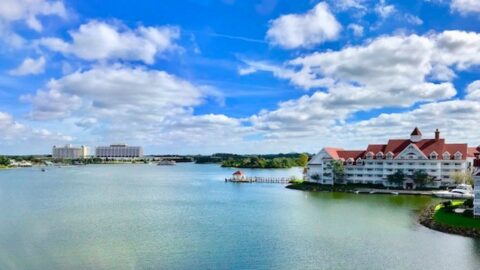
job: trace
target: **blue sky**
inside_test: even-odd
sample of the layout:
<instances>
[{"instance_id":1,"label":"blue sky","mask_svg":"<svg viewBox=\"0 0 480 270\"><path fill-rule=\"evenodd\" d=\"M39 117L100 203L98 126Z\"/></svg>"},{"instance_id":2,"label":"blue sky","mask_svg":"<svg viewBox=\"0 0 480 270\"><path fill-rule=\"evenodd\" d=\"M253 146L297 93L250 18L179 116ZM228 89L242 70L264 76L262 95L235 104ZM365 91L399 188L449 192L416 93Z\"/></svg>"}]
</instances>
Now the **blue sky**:
<instances>
[{"instance_id":1,"label":"blue sky","mask_svg":"<svg viewBox=\"0 0 480 270\"><path fill-rule=\"evenodd\" d=\"M327 145L359 149L370 143L382 143L392 137L406 137L414 126L419 126L428 138L439 127L448 141L479 145L480 81L479 77L480 51L480 3L475 0L419 0L415 1L359 0L324 1L236 0L161 1L99 0L72 1L48 0L4 0L0 7L0 153L10 154L48 153L54 144L85 144L92 146L121 142L145 146L146 153L211 153L216 152L267 153L300 151L315 152Z\"/></svg>"}]
</instances>

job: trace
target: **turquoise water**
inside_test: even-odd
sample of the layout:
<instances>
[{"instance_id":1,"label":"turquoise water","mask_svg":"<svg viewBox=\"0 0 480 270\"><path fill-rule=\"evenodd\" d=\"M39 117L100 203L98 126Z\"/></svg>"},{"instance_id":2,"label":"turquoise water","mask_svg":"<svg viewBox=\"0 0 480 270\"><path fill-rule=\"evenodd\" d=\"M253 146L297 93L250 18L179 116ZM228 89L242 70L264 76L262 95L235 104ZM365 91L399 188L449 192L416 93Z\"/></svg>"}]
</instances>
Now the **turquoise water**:
<instances>
[{"instance_id":1,"label":"turquoise water","mask_svg":"<svg viewBox=\"0 0 480 270\"><path fill-rule=\"evenodd\" d=\"M370 269L480 269L480 241L433 231L415 223L415 210L430 202L430 197L343 194L339 193L311 193L285 189L281 184L242 184L226 183L222 180L234 171L212 165L180 164L176 166L133 165L105 165L50 169L42 173L38 168L6 170L0 172L0 269ZM300 175L300 169L286 170L246 170L247 175L282 176Z\"/></svg>"}]
</instances>

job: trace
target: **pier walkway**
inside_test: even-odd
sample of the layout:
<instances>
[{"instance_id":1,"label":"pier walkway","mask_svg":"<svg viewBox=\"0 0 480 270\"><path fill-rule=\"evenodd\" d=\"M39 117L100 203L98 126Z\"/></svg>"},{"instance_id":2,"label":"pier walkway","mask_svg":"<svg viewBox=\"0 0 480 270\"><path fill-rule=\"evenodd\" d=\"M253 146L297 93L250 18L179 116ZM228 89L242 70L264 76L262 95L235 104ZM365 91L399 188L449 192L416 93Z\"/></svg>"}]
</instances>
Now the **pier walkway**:
<instances>
[{"instance_id":1,"label":"pier walkway","mask_svg":"<svg viewBox=\"0 0 480 270\"><path fill-rule=\"evenodd\" d=\"M290 181L295 180L295 177L244 177L240 179L236 178L225 178L225 182L244 183L265 183L284 184L288 184Z\"/></svg>"},{"instance_id":2,"label":"pier walkway","mask_svg":"<svg viewBox=\"0 0 480 270\"><path fill-rule=\"evenodd\" d=\"M432 195L432 191L411 190L405 190L385 189L381 189L363 188L359 188L354 191L354 193L359 194L383 194L404 195Z\"/></svg>"}]
</instances>

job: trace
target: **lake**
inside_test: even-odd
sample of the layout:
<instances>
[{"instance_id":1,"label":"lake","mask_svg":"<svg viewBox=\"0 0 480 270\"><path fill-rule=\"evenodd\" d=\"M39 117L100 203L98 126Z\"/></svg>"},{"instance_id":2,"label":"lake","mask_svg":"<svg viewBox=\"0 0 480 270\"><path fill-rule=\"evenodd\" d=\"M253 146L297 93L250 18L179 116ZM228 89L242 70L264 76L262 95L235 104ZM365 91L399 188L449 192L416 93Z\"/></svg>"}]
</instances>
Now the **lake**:
<instances>
[{"instance_id":1,"label":"lake","mask_svg":"<svg viewBox=\"0 0 480 270\"><path fill-rule=\"evenodd\" d=\"M44 173L37 168L1 170L0 178L0 269L370 269L480 269L480 241L430 230L416 223L415 211L432 201L431 197L345 194L341 193L315 193L289 190L278 184L237 184L224 182L235 170L212 165L179 164L175 166L133 165L98 165L60 168L50 168ZM244 170L248 176L285 176L300 175L300 168L285 170Z\"/></svg>"}]
</instances>

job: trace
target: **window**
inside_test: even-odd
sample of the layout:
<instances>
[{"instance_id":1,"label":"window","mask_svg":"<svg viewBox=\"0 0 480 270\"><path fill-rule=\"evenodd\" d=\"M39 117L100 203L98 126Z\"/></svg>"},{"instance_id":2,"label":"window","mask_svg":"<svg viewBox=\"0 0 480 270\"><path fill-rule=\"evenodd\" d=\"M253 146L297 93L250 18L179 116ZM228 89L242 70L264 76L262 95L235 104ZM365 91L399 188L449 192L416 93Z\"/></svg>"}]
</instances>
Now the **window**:
<instances>
[{"instance_id":1,"label":"window","mask_svg":"<svg viewBox=\"0 0 480 270\"><path fill-rule=\"evenodd\" d=\"M450 153L446 152L443 154L443 159L445 160L449 160L450 158Z\"/></svg>"},{"instance_id":2,"label":"window","mask_svg":"<svg viewBox=\"0 0 480 270\"><path fill-rule=\"evenodd\" d=\"M383 159L384 156L382 152L378 152L376 155L376 158L379 159Z\"/></svg>"},{"instance_id":3,"label":"window","mask_svg":"<svg viewBox=\"0 0 480 270\"><path fill-rule=\"evenodd\" d=\"M436 152L432 152L430 155L430 159L437 159L438 155Z\"/></svg>"},{"instance_id":4,"label":"window","mask_svg":"<svg viewBox=\"0 0 480 270\"><path fill-rule=\"evenodd\" d=\"M393 153L389 151L386 155L386 158L389 159L393 159Z\"/></svg>"},{"instance_id":5,"label":"window","mask_svg":"<svg viewBox=\"0 0 480 270\"><path fill-rule=\"evenodd\" d=\"M455 159L458 160L462 159L462 154L460 152L456 152L454 156Z\"/></svg>"},{"instance_id":6,"label":"window","mask_svg":"<svg viewBox=\"0 0 480 270\"><path fill-rule=\"evenodd\" d=\"M363 162L361 158L359 158L356 160L356 164L359 165L363 165Z\"/></svg>"},{"instance_id":7,"label":"window","mask_svg":"<svg viewBox=\"0 0 480 270\"><path fill-rule=\"evenodd\" d=\"M373 157L373 153L372 152L368 152L366 155L367 160L368 159L372 159Z\"/></svg>"}]
</instances>

